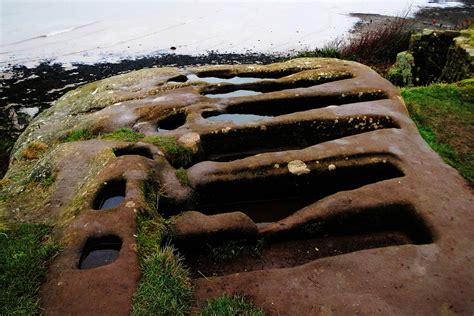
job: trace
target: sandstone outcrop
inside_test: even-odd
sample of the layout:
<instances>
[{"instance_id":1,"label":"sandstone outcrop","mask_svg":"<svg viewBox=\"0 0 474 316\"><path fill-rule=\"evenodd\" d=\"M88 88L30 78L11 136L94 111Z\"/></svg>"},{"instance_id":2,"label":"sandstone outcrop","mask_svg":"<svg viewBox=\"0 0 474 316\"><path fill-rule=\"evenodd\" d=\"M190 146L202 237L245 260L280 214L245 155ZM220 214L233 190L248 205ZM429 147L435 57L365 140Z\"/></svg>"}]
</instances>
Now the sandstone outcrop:
<instances>
[{"instance_id":1,"label":"sandstone outcrop","mask_svg":"<svg viewBox=\"0 0 474 316\"><path fill-rule=\"evenodd\" d=\"M139 277L135 220L139 212L156 212L172 221L176 238L183 240L205 237L206 243L223 244L245 240L235 258L216 263L195 243L188 248L186 242L177 244L193 275L196 305L200 306L208 299L226 292L245 294L271 315L296 315L325 313L348 314L358 313L417 314L470 313L474 308L473 194L458 173L442 161L421 138L396 88L369 68L360 64L335 59L303 58L270 65L229 65L188 68L153 68L121 75L86 85L68 93L34 120L15 145L10 168L2 184L1 214L13 221L45 222L53 224L65 250L53 261L41 294L45 314L128 314ZM86 262L93 250L108 249L107 263ZM27 157L21 153L27 149L42 148L39 154ZM40 142L46 146L30 145Z\"/></svg>"}]
</instances>

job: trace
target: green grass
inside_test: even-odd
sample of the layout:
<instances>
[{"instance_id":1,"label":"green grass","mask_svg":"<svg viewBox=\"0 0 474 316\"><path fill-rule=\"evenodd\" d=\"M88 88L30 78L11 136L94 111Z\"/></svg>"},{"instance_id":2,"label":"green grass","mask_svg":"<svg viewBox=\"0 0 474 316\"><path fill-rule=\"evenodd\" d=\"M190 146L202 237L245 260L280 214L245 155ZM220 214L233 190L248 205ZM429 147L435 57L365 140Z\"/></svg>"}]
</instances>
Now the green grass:
<instances>
[{"instance_id":1,"label":"green grass","mask_svg":"<svg viewBox=\"0 0 474 316\"><path fill-rule=\"evenodd\" d=\"M47 264L59 251L59 245L51 240L48 236L52 229L46 225L23 224L8 230L2 225L0 229L0 282L1 286L0 295L0 315L24 314L28 315L40 313L38 293L40 285L47 271Z\"/></svg>"},{"instance_id":2,"label":"green grass","mask_svg":"<svg viewBox=\"0 0 474 316\"><path fill-rule=\"evenodd\" d=\"M233 240L222 242L222 241L215 243L216 242L205 243L203 248L206 253L216 262L221 262L231 260L242 255L250 255L254 257L260 257L262 249L265 245L265 241L263 238L256 240L249 240L243 239L237 240Z\"/></svg>"},{"instance_id":3,"label":"green grass","mask_svg":"<svg viewBox=\"0 0 474 316\"><path fill-rule=\"evenodd\" d=\"M66 137L64 138L64 142L68 142L79 141L87 140L91 139L95 137L89 130L85 129L77 129L79 130L74 130L68 133Z\"/></svg>"},{"instance_id":4,"label":"green grass","mask_svg":"<svg viewBox=\"0 0 474 316\"><path fill-rule=\"evenodd\" d=\"M462 31L461 34L469 39L468 43L470 46L474 46L474 27L470 27L469 29L465 30Z\"/></svg>"},{"instance_id":5,"label":"green grass","mask_svg":"<svg viewBox=\"0 0 474 316\"><path fill-rule=\"evenodd\" d=\"M109 133L107 133L100 136L101 139L112 140L128 142L136 142L141 140L144 136L143 134L135 132L130 129L126 128L121 128Z\"/></svg>"},{"instance_id":6,"label":"green grass","mask_svg":"<svg viewBox=\"0 0 474 316\"><path fill-rule=\"evenodd\" d=\"M417 126L421 135L427 142L448 164L457 169L464 178L469 182L471 186L474 185L474 80L467 80L456 84L434 84L424 87L408 88L402 89L402 95L406 103L411 117Z\"/></svg>"},{"instance_id":7,"label":"green grass","mask_svg":"<svg viewBox=\"0 0 474 316\"><path fill-rule=\"evenodd\" d=\"M128 142L136 142L141 141L155 145L162 151L166 158L173 166L177 167L186 166L191 162L192 156L192 150L180 144L176 138L171 136L159 136L159 135L144 137L144 135L133 131L127 128L121 128L112 132L103 134L95 135L86 129L82 129L71 131L63 140L64 142L81 141L87 140L95 138L108 140L112 140Z\"/></svg>"},{"instance_id":8,"label":"green grass","mask_svg":"<svg viewBox=\"0 0 474 316\"><path fill-rule=\"evenodd\" d=\"M150 143L158 147L162 151L169 162L174 166L184 166L188 165L191 161L192 157L192 150L179 144L176 138L171 136L148 136L141 141L145 142Z\"/></svg>"},{"instance_id":9,"label":"green grass","mask_svg":"<svg viewBox=\"0 0 474 316\"><path fill-rule=\"evenodd\" d=\"M133 304L132 311L133 315L186 315L189 311L192 298L192 288L188 270L183 267L180 257L176 254L174 249L170 246L161 247L162 239L166 229L164 221L161 217L151 217L145 214L139 213L137 219L137 229L138 251L140 262L142 277L133 298Z\"/></svg>"},{"instance_id":10,"label":"green grass","mask_svg":"<svg viewBox=\"0 0 474 316\"><path fill-rule=\"evenodd\" d=\"M322 57L337 58L341 58L341 54L339 50L336 48L331 48L327 47L329 48L324 48L306 51L299 52L294 58L311 57Z\"/></svg>"},{"instance_id":11,"label":"green grass","mask_svg":"<svg viewBox=\"0 0 474 316\"><path fill-rule=\"evenodd\" d=\"M145 181L142 186L142 192L149 210L150 214L157 215L156 213L158 206L158 201L160 190L161 189L159 183L153 178L151 177Z\"/></svg>"},{"instance_id":12,"label":"green grass","mask_svg":"<svg viewBox=\"0 0 474 316\"><path fill-rule=\"evenodd\" d=\"M234 241L232 240L220 245L208 245L208 252L211 257L216 261L227 261L239 256L244 250L246 246L244 242L240 241Z\"/></svg>"},{"instance_id":13,"label":"green grass","mask_svg":"<svg viewBox=\"0 0 474 316\"><path fill-rule=\"evenodd\" d=\"M85 129L71 131L64 139L65 142L80 141L87 140L95 138L128 142L134 142L141 141L153 144L161 150L169 162L174 166L186 166L191 162L192 156L192 150L180 144L175 137L169 136L159 136L159 135L144 137L144 135L133 131L127 128L121 128L112 132L103 134L95 135Z\"/></svg>"},{"instance_id":14,"label":"green grass","mask_svg":"<svg viewBox=\"0 0 474 316\"><path fill-rule=\"evenodd\" d=\"M142 139L144 136L143 134L135 132L128 128L121 128L112 132L103 134L95 135L90 131L86 129L82 129L74 130L68 133L64 140L66 142L80 141L89 140L94 138L98 138L108 140L112 140L128 142L136 142Z\"/></svg>"},{"instance_id":15,"label":"green grass","mask_svg":"<svg viewBox=\"0 0 474 316\"><path fill-rule=\"evenodd\" d=\"M264 312L260 309L256 307L251 303L243 296L235 295L231 296L226 294L220 297L209 300L205 307L203 308L202 315L205 316L232 316L236 315L245 316L263 316Z\"/></svg>"},{"instance_id":16,"label":"green grass","mask_svg":"<svg viewBox=\"0 0 474 316\"><path fill-rule=\"evenodd\" d=\"M181 168L176 169L175 173L177 178L178 178L179 182L184 185L189 185L189 182L187 177L187 173L186 169L185 169L181 167Z\"/></svg>"}]
</instances>

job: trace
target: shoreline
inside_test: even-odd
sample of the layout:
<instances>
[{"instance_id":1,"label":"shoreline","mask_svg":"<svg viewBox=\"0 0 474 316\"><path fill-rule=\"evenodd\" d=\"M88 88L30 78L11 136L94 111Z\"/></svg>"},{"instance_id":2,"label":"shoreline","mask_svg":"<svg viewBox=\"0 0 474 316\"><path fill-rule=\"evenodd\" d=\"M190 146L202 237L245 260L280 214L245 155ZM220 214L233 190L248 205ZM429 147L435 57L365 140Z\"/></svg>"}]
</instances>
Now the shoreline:
<instances>
[{"instance_id":1,"label":"shoreline","mask_svg":"<svg viewBox=\"0 0 474 316\"><path fill-rule=\"evenodd\" d=\"M8 167L9 153L16 139L35 116L49 107L53 101L80 85L99 80L128 71L151 67L173 66L182 67L207 64L270 63L281 61L290 58L295 52L279 55L259 53L220 53L210 52L205 55L192 56L188 55L168 54L140 57L135 59L125 59L117 63L105 62L91 65L78 63L68 67L58 64L45 61L36 67L14 66L7 72L0 72L1 91L0 106L0 130L4 136L0 145L0 178L4 175ZM421 9L413 18L406 18L414 22L413 27L417 30L427 27L444 29L448 27L456 27L453 21L463 21L472 18L474 11L474 0L467 0L464 7L434 8L430 7ZM350 15L360 19L349 33L359 34L395 19L397 17L372 14L356 13ZM436 16L437 25L432 23Z\"/></svg>"}]
</instances>

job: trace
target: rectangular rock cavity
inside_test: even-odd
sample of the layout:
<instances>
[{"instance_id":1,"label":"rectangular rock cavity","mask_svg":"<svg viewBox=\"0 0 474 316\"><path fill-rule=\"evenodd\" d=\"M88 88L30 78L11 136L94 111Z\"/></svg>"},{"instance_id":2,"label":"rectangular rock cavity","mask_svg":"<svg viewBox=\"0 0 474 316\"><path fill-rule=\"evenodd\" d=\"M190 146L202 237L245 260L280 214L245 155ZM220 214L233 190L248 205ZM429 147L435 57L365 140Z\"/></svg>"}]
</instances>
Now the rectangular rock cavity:
<instances>
[{"instance_id":1,"label":"rectangular rock cavity","mask_svg":"<svg viewBox=\"0 0 474 316\"><path fill-rule=\"evenodd\" d=\"M341 191L356 189L365 185L404 176L403 172L390 162L382 159L378 162L368 162L352 158L345 164L339 164L334 170L324 169L314 170L307 174L295 175L288 172L276 175L272 174L259 176L251 178L242 177L238 180L221 180L209 182L195 188L198 198L194 210L210 215L229 212L241 211L250 217L254 222L262 225L266 223L279 221L291 215L295 212L325 197ZM288 166L281 166L282 169Z\"/></svg>"},{"instance_id":2,"label":"rectangular rock cavity","mask_svg":"<svg viewBox=\"0 0 474 316\"><path fill-rule=\"evenodd\" d=\"M352 73L344 72L326 76L320 76L316 78L301 78L291 81L274 81L270 80L252 81L245 82L244 78L240 79L240 84L235 79L232 84L230 83L222 83L204 88L201 93L209 97L225 97L244 96L248 96L266 92L270 92L301 88L306 88L334 81L352 78Z\"/></svg>"},{"instance_id":3,"label":"rectangular rock cavity","mask_svg":"<svg viewBox=\"0 0 474 316\"><path fill-rule=\"evenodd\" d=\"M256 240L217 241L198 245L178 245L179 251L185 258L185 265L189 267L193 278L217 276L260 270L295 267L319 259L367 249L409 244L427 244L433 242L433 235L411 205L389 205L382 207L377 207L356 211L350 213L330 215L279 236L270 236Z\"/></svg>"},{"instance_id":4,"label":"rectangular rock cavity","mask_svg":"<svg viewBox=\"0 0 474 316\"><path fill-rule=\"evenodd\" d=\"M201 161L209 160L226 162L262 153L279 151L303 149L317 144L323 142L380 129L391 128L399 128L397 124L390 116L359 116L355 117L338 118L334 120L323 120L285 121L280 124L270 123L264 126L237 127L215 133L201 134L201 150L196 160Z\"/></svg>"},{"instance_id":5,"label":"rectangular rock cavity","mask_svg":"<svg viewBox=\"0 0 474 316\"><path fill-rule=\"evenodd\" d=\"M249 114L275 116L310 110L331 106L335 106L380 100L385 100L389 97L382 91L356 91L354 92L339 93L341 92L317 95L298 96L286 95L265 99L251 99L226 106L226 113L237 114Z\"/></svg>"}]
</instances>

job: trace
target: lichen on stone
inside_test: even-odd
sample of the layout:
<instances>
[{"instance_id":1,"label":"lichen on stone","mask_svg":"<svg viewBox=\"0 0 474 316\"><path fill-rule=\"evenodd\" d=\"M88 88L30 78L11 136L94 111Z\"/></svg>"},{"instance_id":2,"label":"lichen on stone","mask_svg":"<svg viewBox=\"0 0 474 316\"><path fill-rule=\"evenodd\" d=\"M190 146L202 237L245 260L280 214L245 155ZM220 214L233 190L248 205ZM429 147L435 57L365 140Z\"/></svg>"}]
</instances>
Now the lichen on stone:
<instances>
[{"instance_id":1,"label":"lichen on stone","mask_svg":"<svg viewBox=\"0 0 474 316\"><path fill-rule=\"evenodd\" d=\"M297 175L307 174L311 171L303 161L299 160L293 160L288 163L288 169L290 173Z\"/></svg>"},{"instance_id":2,"label":"lichen on stone","mask_svg":"<svg viewBox=\"0 0 474 316\"><path fill-rule=\"evenodd\" d=\"M412 68L414 65L414 59L412 54L406 51L398 53L395 64L389 69L388 74L388 79L394 84L398 86L413 86L413 79Z\"/></svg>"}]
</instances>

